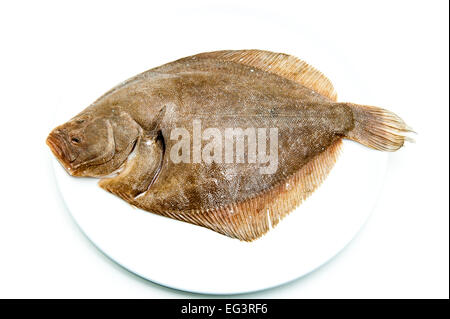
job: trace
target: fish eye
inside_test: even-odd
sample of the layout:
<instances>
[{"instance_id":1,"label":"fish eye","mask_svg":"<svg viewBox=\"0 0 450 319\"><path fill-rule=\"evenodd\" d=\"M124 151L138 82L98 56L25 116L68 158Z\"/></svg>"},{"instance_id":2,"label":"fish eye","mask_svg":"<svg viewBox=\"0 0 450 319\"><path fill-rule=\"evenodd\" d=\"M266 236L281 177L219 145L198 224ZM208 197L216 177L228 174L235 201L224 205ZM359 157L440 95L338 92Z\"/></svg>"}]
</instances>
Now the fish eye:
<instances>
[{"instance_id":1,"label":"fish eye","mask_svg":"<svg viewBox=\"0 0 450 319\"><path fill-rule=\"evenodd\" d=\"M85 120L83 119L78 119L80 120L76 120L77 125L78 124L81 124L85 122Z\"/></svg>"},{"instance_id":2,"label":"fish eye","mask_svg":"<svg viewBox=\"0 0 450 319\"><path fill-rule=\"evenodd\" d=\"M82 141L78 138L76 137L72 137L74 138L71 138L71 142L74 144L78 144Z\"/></svg>"}]
</instances>

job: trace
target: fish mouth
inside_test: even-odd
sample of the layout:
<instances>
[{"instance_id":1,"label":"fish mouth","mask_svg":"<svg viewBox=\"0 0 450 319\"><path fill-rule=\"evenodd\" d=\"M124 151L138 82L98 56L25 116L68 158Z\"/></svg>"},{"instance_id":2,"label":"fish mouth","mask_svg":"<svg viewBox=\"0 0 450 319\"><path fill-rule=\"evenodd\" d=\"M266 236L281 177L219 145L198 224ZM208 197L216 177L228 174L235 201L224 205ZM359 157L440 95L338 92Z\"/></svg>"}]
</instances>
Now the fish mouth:
<instances>
[{"instance_id":1,"label":"fish mouth","mask_svg":"<svg viewBox=\"0 0 450 319\"><path fill-rule=\"evenodd\" d=\"M76 156L71 152L69 147L65 139L56 133L53 132L49 134L46 140L46 144L48 145L52 152L69 174L75 176L76 174L73 164L77 156Z\"/></svg>"}]
</instances>

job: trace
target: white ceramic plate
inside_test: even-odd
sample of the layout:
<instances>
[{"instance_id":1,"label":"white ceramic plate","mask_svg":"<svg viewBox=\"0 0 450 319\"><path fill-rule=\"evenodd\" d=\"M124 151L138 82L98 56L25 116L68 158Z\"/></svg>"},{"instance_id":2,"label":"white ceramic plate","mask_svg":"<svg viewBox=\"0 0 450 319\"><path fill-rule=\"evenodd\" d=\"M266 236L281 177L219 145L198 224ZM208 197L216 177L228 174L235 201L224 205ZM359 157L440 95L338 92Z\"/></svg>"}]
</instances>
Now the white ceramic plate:
<instances>
[{"instance_id":1,"label":"white ceramic plate","mask_svg":"<svg viewBox=\"0 0 450 319\"><path fill-rule=\"evenodd\" d=\"M71 178L55 159L54 166L59 188L68 208L81 229L99 249L122 266L142 277L165 286L193 292L220 294L240 293L264 289L282 284L300 277L314 270L335 256L357 233L374 207L385 173L388 154L371 150L350 141L345 141L343 152L331 174L320 188L301 206L261 239L251 243L239 242L206 229L155 215L132 207L125 202L99 188L95 179ZM206 48L204 38L189 36L189 45L200 52L211 49L246 48L263 48L295 54L313 64L317 61L326 68L322 71L335 81L342 100L342 91L349 87L346 98L353 102L370 103L367 92L361 94L365 101L352 100L361 90L361 77L354 73L339 55L342 50L322 46L327 42L307 32L305 28L290 25L281 17L278 21L253 12L233 13L234 24L228 24L229 18L220 11L209 12L200 19L195 19L196 10L174 12L174 19L194 31L202 29L205 17L218 24L222 23L228 27L209 39ZM174 49L182 55L183 48L187 45L179 35L180 30L174 28L173 36L183 43L167 43L158 50L151 48L152 42L145 49L145 56L136 55L136 59L125 61L132 69L146 70L142 66L144 60L148 67L157 66L165 55L173 56ZM85 96L81 97L77 95L61 104L56 112L55 125L63 123L83 109L83 103L92 102ZM110 84L112 71L102 79L88 76L82 79L73 79L74 87L82 81L100 96L105 88L97 83ZM250 22L253 27L260 31L238 37L242 32L240 26ZM81 93L73 88L73 92Z\"/></svg>"},{"instance_id":2,"label":"white ceramic plate","mask_svg":"<svg viewBox=\"0 0 450 319\"><path fill-rule=\"evenodd\" d=\"M288 216L266 235L250 244L226 237L204 228L169 219L134 208L125 202L98 187L96 179L70 177L54 158L54 166L59 188L68 208L81 229L98 248L119 264L142 277L165 286L193 292L220 294L242 293L276 286L298 278L312 271L336 255L354 237L365 221L373 208L383 180L387 159L387 154L367 149L355 143L345 141L343 153L324 184L302 205Z\"/></svg>"}]
</instances>

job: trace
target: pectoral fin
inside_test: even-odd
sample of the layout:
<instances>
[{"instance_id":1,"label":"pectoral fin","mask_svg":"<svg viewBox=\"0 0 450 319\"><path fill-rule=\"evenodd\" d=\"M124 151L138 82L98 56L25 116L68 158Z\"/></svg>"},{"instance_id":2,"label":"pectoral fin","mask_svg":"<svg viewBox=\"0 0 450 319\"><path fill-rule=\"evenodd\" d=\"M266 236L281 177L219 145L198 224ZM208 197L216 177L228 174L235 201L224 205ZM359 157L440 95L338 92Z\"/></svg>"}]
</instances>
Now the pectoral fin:
<instances>
[{"instance_id":1,"label":"pectoral fin","mask_svg":"<svg viewBox=\"0 0 450 319\"><path fill-rule=\"evenodd\" d=\"M164 151L164 144L162 136L158 134L150 134L139 137L134 150L130 155L123 170L115 177L103 179L99 181L99 186L108 191L122 198L130 203L132 203L136 197L147 191L156 179L161 168Z\"/></svg>"}]
</instances>

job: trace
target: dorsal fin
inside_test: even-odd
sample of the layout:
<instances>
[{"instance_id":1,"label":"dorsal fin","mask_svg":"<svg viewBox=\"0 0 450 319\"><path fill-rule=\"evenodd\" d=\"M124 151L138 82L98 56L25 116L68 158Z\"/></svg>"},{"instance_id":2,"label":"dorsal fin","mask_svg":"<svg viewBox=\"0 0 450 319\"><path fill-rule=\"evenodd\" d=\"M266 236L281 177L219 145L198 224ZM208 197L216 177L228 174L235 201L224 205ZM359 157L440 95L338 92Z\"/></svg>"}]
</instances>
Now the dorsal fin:
<instances>
[{"instance_id":1,"label":"dorsal fin","mask_svg":"<svg viewBox=\"0 0 450 319\"><path fill-rule=\"evenodd\" d=\"M305 62L293 56L285 54L259 50L226 50L212 52L202 53L194 56L201 58L211 58L239 63L273 73L298 83L316 92L329 98L334 101L337 101L337 95L330 80L319 71Z\"/></svg>"}]
</instances>

